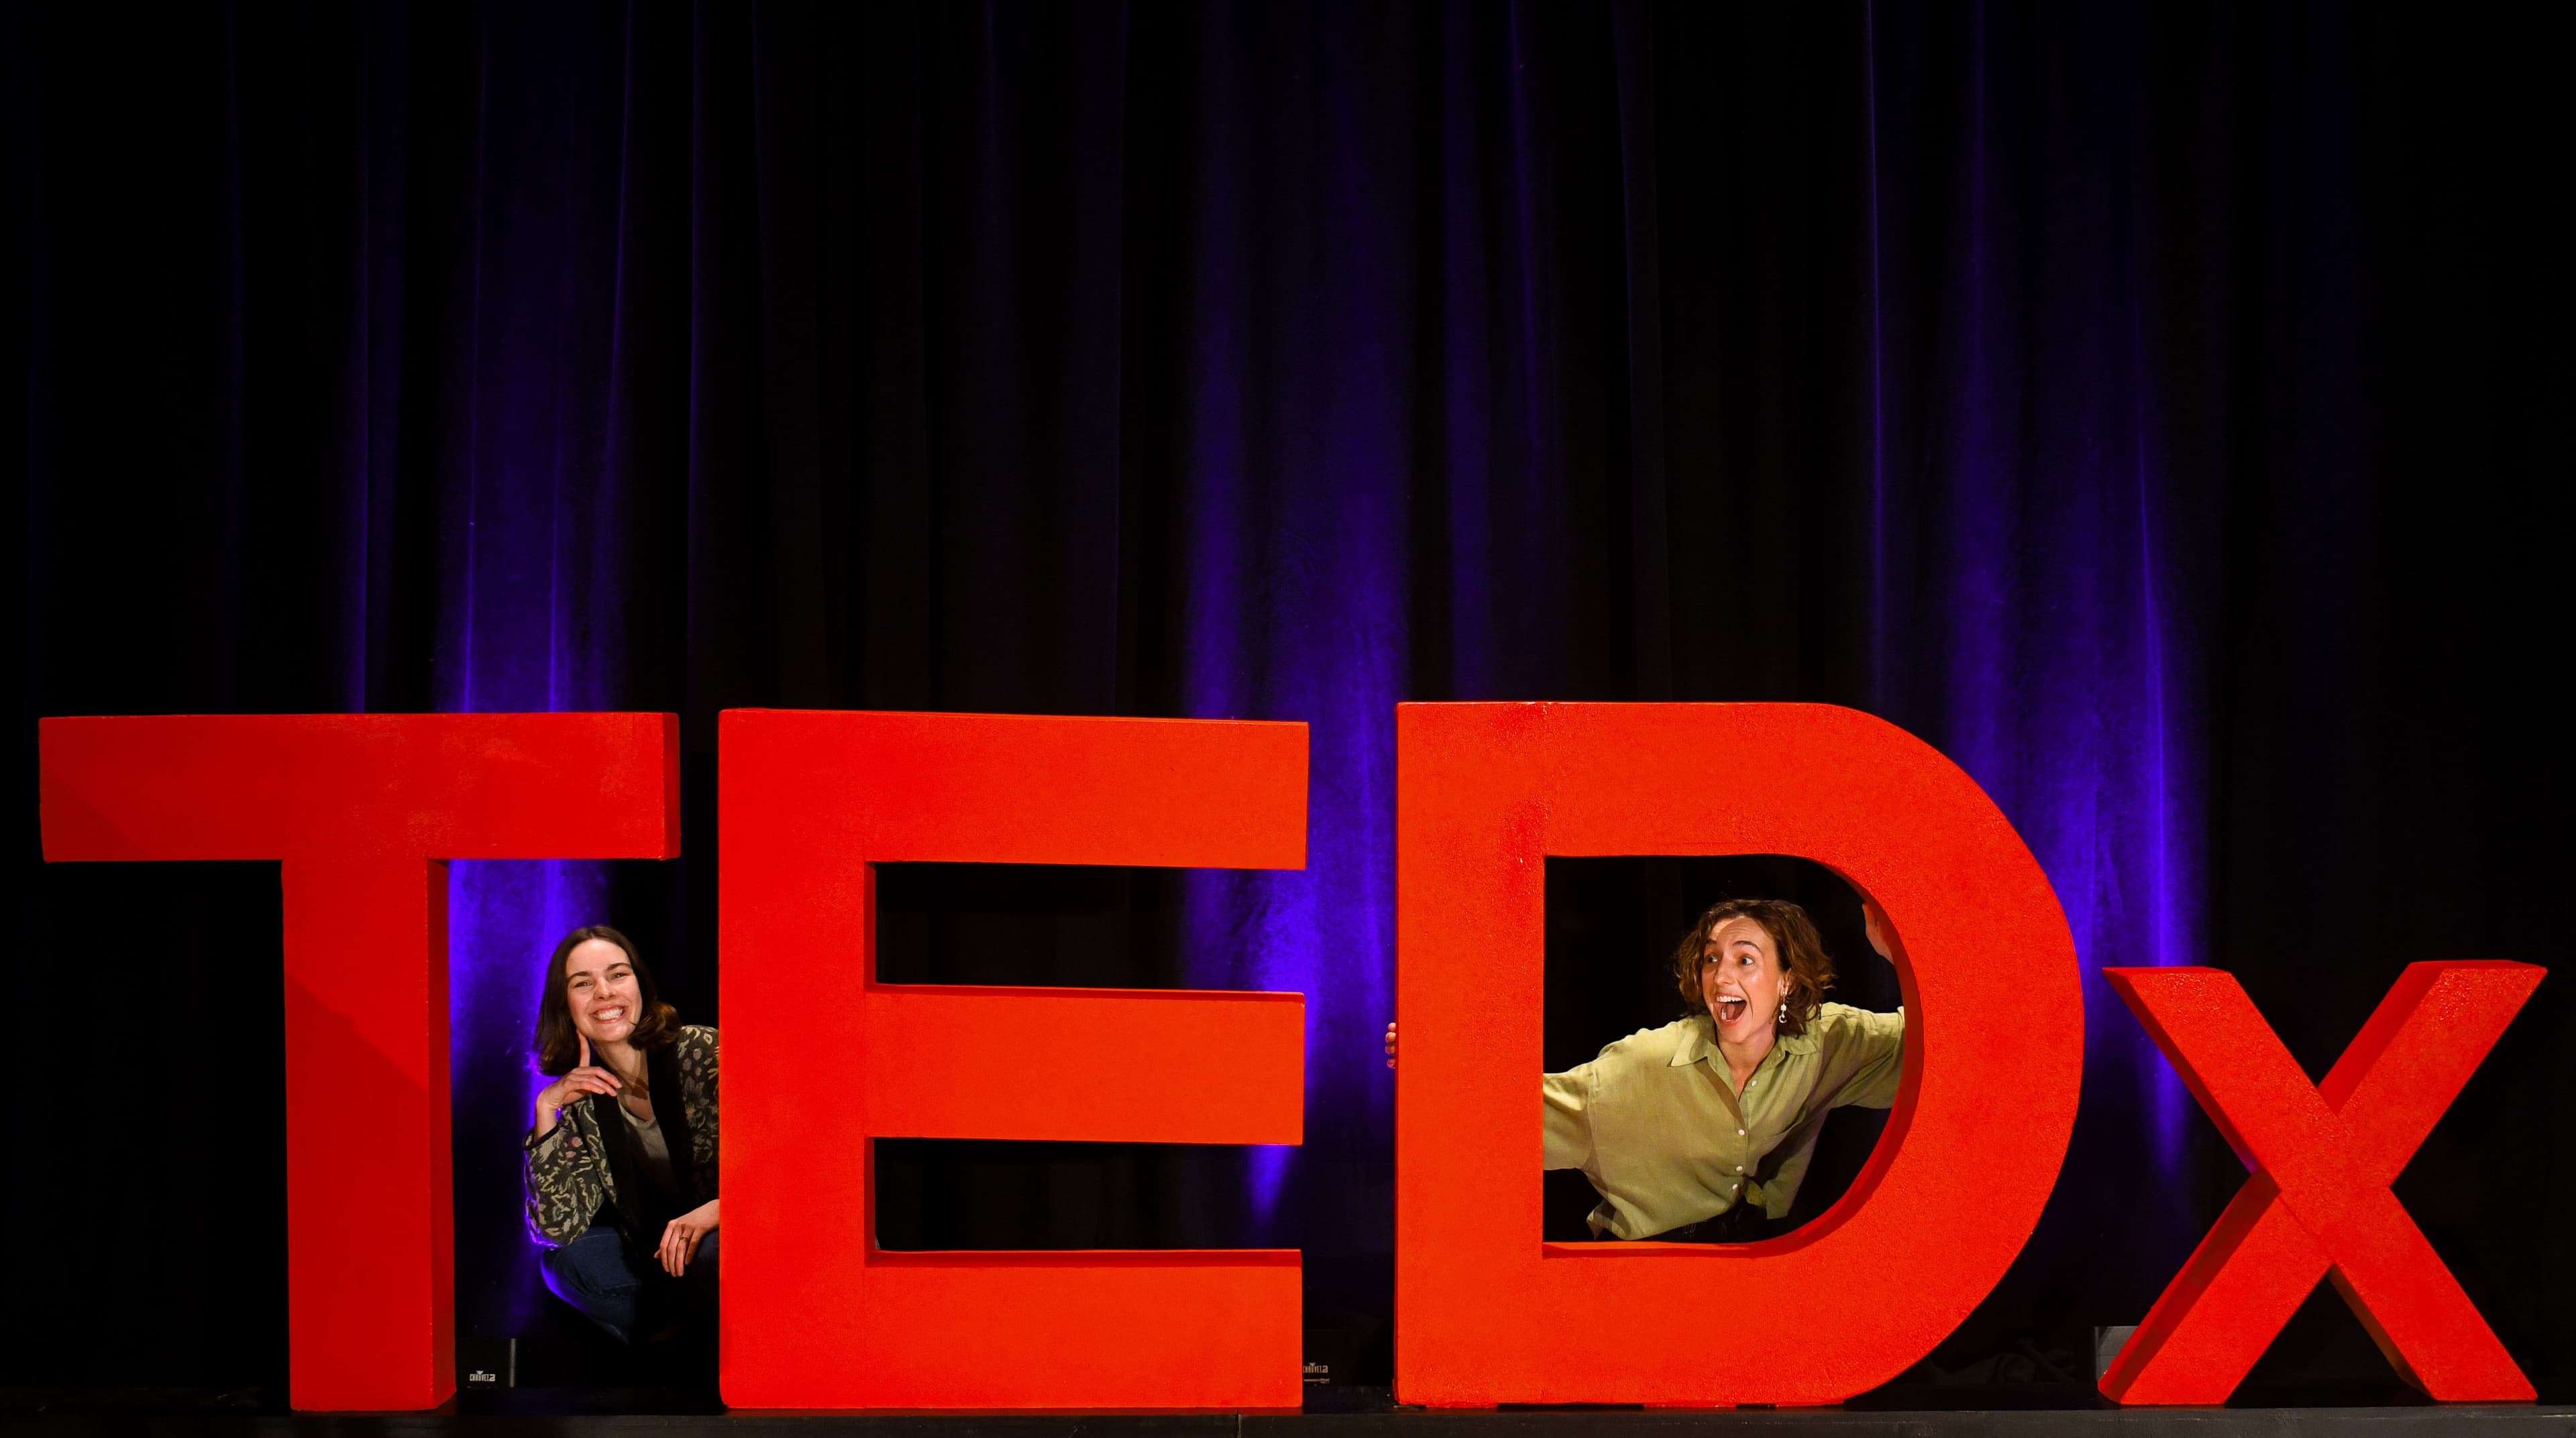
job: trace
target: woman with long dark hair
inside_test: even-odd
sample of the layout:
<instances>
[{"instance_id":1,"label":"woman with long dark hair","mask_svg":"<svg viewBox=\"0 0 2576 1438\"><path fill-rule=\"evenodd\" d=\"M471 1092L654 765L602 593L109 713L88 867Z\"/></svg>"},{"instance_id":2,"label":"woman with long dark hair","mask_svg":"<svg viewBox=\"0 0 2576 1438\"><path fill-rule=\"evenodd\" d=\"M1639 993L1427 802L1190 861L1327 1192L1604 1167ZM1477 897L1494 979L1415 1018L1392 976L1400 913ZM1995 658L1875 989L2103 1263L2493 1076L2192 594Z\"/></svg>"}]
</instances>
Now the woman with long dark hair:
<instances>
[{"instance_id":1,"label":"woman with long dark hair","mask_svg":"<svg viewBox=\"0 0 2576 1438\"><path fill-rule=\"evenodd\" d=\"M556 1079L540 1092L525 1146L527 1217L532 1235L547 1248L541 1264L550 1290L622 1341L668 1336L689 1306L712 1307L718 1221L718 1034L712 1027L683 1025L662 1001L633 943L612 927L587 926L570 932L555 949L540 998L534 1047L538 1069Z\"/></svg>"}]
</instances>

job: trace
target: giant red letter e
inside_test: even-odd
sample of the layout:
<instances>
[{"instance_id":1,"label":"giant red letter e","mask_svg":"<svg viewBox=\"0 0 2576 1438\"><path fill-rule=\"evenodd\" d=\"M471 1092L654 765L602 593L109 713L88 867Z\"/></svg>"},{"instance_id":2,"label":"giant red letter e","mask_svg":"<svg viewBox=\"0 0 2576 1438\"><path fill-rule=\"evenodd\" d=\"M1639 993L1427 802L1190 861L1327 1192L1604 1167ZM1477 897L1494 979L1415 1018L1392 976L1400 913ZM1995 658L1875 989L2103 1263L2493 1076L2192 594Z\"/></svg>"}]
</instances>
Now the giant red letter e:
<instances>
[{"instance_id":1,"label":"giant red letter e","mask_svg":"<svg viewBox=\"0 0 2576 1438\"><path fill-rule=\"evenodd\" d=\"M733 1406L829 1408L1084 1407L1294 1407L1300 1400L1300 1268L1296 1251L897 1253L875 1247L871 1140L892 1137L1292 1144L1303 1138L1303 1003L1299 995L886 985L875 982L874 864L903 861L1265 868L1304 867L1306 747L1302 723L734 710L720 717L720 976L725 1041L724 1396Z\"/></svg>"},{"instance_id":2,"label":"giant red letter e","mask_svg":"<svg viewBox=\"0 0 2576 1438\"><path fill-rule=\"evenodd\" d=\"M299 1410L432 1409L453 1392L453 1285L445 859L667 857L677 854L677 716L652 714L55 717L41 721L42 820L47 860L282 860L290 1401Z\"/></svg>"},{"instance_id":3,"label":"giant red letter e","mask_svg":"<svg viewBox=\"0 0 2576 1438\"><path fill-rule=\"evenodd\" d=\"M2072 939L2046 876L1999 811L1964 773L1920 740L1858 711L1815 705L1459 704L1398 708L1398 1015L1404 1038L1397 1106L1397 1396L1406 1403L1465 1406L1509 1401L1828 1404L1889 1380L1929 1351L1988 1293L2031 1233L2059 1169L2077 1108L2083 1015ZM1904 1080L1885 1136L1861 1176L1833 1209L1789 1236L1756 1245L1541 1242L1541 1068L1545 857L1781 853L1823 861L1875 898L1903 935L1897 961L1909 1018ZM1759 1312L1759 1340L1716 1363L1691 1327L1730 1312Z\"/></svg>"}]
</instances>

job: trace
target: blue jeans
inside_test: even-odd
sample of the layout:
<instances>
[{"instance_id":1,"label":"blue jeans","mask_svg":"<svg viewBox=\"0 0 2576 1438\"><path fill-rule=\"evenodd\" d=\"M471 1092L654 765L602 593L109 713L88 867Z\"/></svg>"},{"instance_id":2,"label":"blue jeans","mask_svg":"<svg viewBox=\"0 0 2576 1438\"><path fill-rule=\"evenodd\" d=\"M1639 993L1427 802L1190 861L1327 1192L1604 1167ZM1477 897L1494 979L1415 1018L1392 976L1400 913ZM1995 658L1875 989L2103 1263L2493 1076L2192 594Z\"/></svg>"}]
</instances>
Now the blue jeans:
<instances>
[{"instance_id":1,"label":"blue jeans","mask_svg":"<svg viewBox=\"0 0 2576 1438\"><path fill-rule=\"evenodd\" d=\"M719 1233L707 1234L682 1278L675 1279L650 1261L640 1274L628 1259L621 1236L612 1224L598 1224L571 1242L541 1254L541 1268L549 1290L623 1343L633 1340L641 1317L666 1322L686 1309L714 1310Z\"/></svg>"}]
</instances>

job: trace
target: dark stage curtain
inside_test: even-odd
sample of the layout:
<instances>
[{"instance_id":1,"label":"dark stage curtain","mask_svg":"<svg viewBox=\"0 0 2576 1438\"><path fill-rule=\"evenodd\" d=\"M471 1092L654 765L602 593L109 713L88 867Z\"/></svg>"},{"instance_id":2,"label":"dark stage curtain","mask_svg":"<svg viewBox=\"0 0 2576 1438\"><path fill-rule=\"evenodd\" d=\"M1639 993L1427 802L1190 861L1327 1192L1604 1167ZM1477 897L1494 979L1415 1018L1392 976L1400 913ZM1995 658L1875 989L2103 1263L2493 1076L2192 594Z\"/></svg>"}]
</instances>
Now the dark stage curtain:
<instances>
[{"instance_id":1,"label":"dark stage curtain","mask_svg":"<svg viewBox=\"0 0 2576 1438\"><path fill-rule=\"evenodd\" d=\"M2087 1088L2064 1180L2021 1264L1932 1362L1948 1374L2088 1373L2086 1330L2140 1318L2242 1175L2095 969L2204 961L2234 969L2301 1061L2320 1074L2409 960L2562 957L2570 765L2546 678L2566 659L2568 289L2557 200L2568 137L2551 49L2494 14L2250 5L464 5L104 7L0 6L0 436L9 457L16 744L5 1204L14 1251L0 1382L281 1387L285 1354L276 878L263 866L41 866L33 795L39 714L633 708L684 716L686 858L668 865L458 864L453 875L459 1326L477 1334L554 1332L515 1207L536 965L563 928L608 917L639 935L686 1015L714 1020L714 714L745 705L1270 717L1313 725L1311 867L1277 876L926 868L887 876L886 964L912 978L1297 988L1310 996L1309 1142L1296 1151L893 1145L885 1179L886 1242L937 1246L1277 1243L1307 1250L1310 1322L1382 1355L1390 1303L1392 1089L1374 1050L1393 995L1391 706L1404 699L1817 700L1870 709L1940 745L1997 797L2057 884L2087 967ZM2576 1094L2567 978L2533 1001L2397 1189L2546 1397L2576 1378L2563 1126ZM1560 1063L1642 1021L1672 922L1710 875L1643 860L1551 874L1554 987L1607 1031L1550 1033ZM2258 1373L2387 1379L2359 1326L2321 1296ZM1845 937L1856 997L1887 986Z\"/></svg>"}]
</instances>

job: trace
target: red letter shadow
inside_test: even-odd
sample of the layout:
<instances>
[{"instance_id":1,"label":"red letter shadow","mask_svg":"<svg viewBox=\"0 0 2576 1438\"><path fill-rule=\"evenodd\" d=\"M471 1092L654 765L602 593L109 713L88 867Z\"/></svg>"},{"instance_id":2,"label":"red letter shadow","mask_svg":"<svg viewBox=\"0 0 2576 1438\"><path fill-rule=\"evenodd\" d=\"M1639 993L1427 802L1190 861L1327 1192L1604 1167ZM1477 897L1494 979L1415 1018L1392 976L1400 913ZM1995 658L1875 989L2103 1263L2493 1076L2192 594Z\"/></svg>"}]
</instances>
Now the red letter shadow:
<instances>
[{"instance_id":1,"label":"red letter shadow","mask_svg":"<svg viewBox=\"0 0 2576 1438\"><path fill-rule=\"evenodd\" d=\"M875 982L874 864L907 861L1265 868L1304 867L1306 760L1303 724L1167 720L734 710L720 718L721 986L727 1047L723 1390L734 1406L815 1408L1290 1407L1300 1402L1300 1272L1297 1251L890 1253L875 1247L871 1140L884 1137L1290 1144L1303 1140L1303 1004L1300 995L887 985Z\"/></svg>"},{"instance_id":2,"label":"red letter shadow","mask_svg":"<svg viewBox=\"0 0 2576 1438\"><path fill-rule=\"evenodd\" d=\"M2099 1390L2124 1404L2223 1404L2323 1276L2333 1283L2404 1380L2438 1400L2461 1402L2531 1401L2534 1390L2389 1188L2545 974L2538 966L2500 962L2417 962L2408 967L2321 1084L2312 1084L2229 973L2209 968L2114 968L2104 972L2253 1174L2104 1374Z\"/></svg>"},{"instance_id":3,"label":"red letter shadow","mask_svg":"<svg viewBox=\"0 0 2576 1438\"><path fill-rule=\"evenodd\" d=\"M2076 952L2044 873L1995 806L1962 771L1915 737L1857 711L1814 705L1467 704L1399 707L1398 1014L1404 1038L1398 1098L1397 1389L1403 1402L1448 1406L1587 1401L1682 1405L1831 1403L1889 1380L1929 1351L1986 1295L2030 1235L2058 1172L2076 1110L2083 1050ZM1786 853L1825 862L1873 897L1904 934L1898 965L1909 1017L1905 1078L1884 1139L1847 1196L1809 1226L1765 1244L1541 1243L1543 867L1547 855ZM1715 1360L1691 1329L1755 1314L1758 1339Z\"/></svg>"},{"instance_id":4,"label":"red letter shadow","mask_svg":"<svg viewBox=\"0 0 2576 1438\"><path fill-rule=\"evenodd\" d=\"M291 1405L308 1411L436 1408L454 1389L446 859L668 857L677 855L677 717L647 714L55 717L41 721L42 821L48 861L281 860L286 1015L288 1267Z\"/></svg>"}]
</instances>

